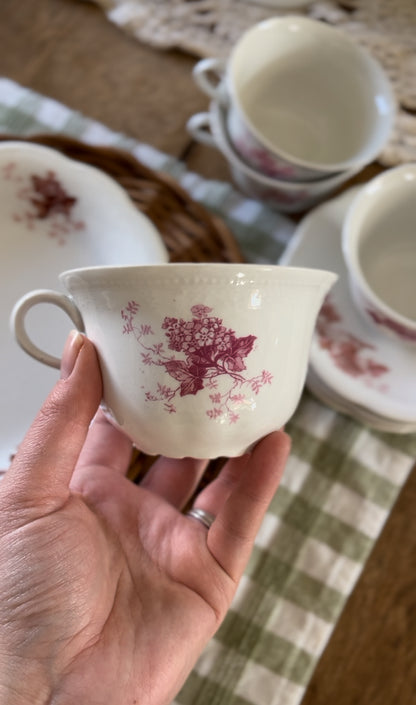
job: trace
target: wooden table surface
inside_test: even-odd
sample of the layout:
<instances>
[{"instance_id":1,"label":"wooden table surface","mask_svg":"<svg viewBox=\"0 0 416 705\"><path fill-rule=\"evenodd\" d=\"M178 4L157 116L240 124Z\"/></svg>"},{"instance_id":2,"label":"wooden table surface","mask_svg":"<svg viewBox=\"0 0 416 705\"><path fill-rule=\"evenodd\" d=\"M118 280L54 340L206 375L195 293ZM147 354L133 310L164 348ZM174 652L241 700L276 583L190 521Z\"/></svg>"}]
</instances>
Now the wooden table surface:
<instances>
[{"instance_id":1,"label":"wooden table surface","mask_svg":"<svg viewBox=\"0 0 416 705\"><path fill-rule=\"evenodd\" d=\"M107 20L101 10L91 3L80 0L0 0L0 74L43 94L54 98L96 120L185 161L191 169L206 177L229 180L229 172L224 160L215 150L192 143L185 129L186 121L193 113L207 109L207 99L196 87L190 74L196 58L179 52L159 52L129 37ZM415 469L402 491L359 581L345 608L308 687L302 705L416 705L416 473ZM360 181L380 169L376 165L360 176Z\"/></svg>"}]
</instances>

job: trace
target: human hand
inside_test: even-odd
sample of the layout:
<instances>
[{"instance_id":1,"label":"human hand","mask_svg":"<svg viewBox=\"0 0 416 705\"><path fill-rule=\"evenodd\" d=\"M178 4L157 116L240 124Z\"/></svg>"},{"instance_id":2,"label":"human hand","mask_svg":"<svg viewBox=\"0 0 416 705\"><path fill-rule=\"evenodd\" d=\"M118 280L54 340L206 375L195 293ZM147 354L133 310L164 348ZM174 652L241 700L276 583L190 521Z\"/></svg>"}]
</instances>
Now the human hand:
<instances>
[{"instance_id":1,"label":"human hand","mask_svg":"<svg viewBox=\"0 0 416 705\"><path fill-rule=\"evenodd\" d=\"M79 333L67 340L60 379L43 406L0 485L0 703L68 705L73 703L162 705L171 701L182 685L204 647L223 620L249 556L259 525L278 485L289 452L290 440L282 431L268 435L246 456L228 460L217 478L199 494L194 504L217 517L209 529L180 512L195 490L206 466L206 461L158 459L138 486L125 477L131 456L131 442L110 424L100 412L95 416L101 397L101 379L94 346Z\"/></svg>"}]
</instances>

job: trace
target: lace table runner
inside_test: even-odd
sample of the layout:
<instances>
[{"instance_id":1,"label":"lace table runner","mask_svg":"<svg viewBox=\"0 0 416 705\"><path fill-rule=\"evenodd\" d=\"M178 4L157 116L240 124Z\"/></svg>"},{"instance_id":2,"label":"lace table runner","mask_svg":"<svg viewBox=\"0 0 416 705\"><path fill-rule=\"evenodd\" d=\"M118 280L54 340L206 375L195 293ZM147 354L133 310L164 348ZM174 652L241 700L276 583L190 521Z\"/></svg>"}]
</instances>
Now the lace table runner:
<instances>
[{"instance_id":1,"label":"lace table runner","mask_svg":"<svg viewBox=\"0 0 416 705\"><path fill-rule=\"evenodd\" d=\"M399 108L394 134L378 160L386 167L416 160L416 0L344 0L340 3L333 0L314 1L295 12L338 26L371 52L384 67L394 87ZM273 0L177 0L92 0L103 9L110 20L138 39L159 49L178 48L193 54L197 57L214 55L227 56L232 46L248 27L266 18L287 13L273 8Z\"/></svg>"}]
</instances>

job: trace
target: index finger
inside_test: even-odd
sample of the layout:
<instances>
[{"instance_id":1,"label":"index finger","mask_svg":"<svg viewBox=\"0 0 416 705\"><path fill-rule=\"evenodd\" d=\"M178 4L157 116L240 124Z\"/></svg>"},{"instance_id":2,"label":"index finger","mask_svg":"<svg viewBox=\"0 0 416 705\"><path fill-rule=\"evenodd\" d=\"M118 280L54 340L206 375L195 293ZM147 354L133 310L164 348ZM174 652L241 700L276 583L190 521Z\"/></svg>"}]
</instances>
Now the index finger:
<instances>
[{"instance_id":1,"label":"index finger","mask_svg":"<svg viewBox=\"0 0 416 705\"><path fill-rule=\"evenodd\" d=\"M100 372L94 346L90 341L78 332L69 337L65 347L62 363L62 375L46 400L22 442L11 465L2 482L6 488L9 484L14 497L34 506L43 500L55 502L64 500L69 495L69 482L87 434L90 422L96 411L101 398L102 389Z\"/></svg>"},{"instance_id":2,"label":"index finger","mask_svg":"<svg viewBox=\"0 0 416 705\"><path fill-rule=\"evenodd\" d=\"M241 474L219 511L207 535L208 548L226 573L236 582L240 579L253 547L254 541L269 505L279 485L290 450L290 437L281 430L268 435L257 444L246 462L241 464Z\"/></svg>"}]
</instances>

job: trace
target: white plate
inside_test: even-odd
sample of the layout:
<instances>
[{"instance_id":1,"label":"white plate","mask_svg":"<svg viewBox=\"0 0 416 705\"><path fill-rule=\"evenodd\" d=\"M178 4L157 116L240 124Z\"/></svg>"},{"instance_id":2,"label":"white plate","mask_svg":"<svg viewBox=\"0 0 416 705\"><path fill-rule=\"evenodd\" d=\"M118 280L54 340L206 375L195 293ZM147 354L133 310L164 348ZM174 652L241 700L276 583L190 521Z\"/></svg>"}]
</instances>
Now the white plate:
<instances>
[{"instance_id":1,"label":"white plate","mask_svg":"<svg viewBox=\"0 0 416 705\"><path fill-rule=\"evenodd\" d=\"M303 220L299 225L281 263L294 266L305 266L327 269L338 273L339 277L320 313L312 343L310 357L310 368L336 395L371 411L378 416L403 424L416 424L416 346L406 346L380 334L376 328L365 322L353 304L349 290L347 273L341 249L341 231L345 213L358 189L356 187L314 209Z\"/></svg>"},{"instance_id":2,"label":"white plate","mask_svg":"<svg viewBox=\"0 0 416 705\"><path fill-rule=\"evenodd\" d=\"M168 261L168 253L157 231L149 219L140 213L120 186L101 171L66 158L51 148L19 142L0 143L0 235L1 247L0 270L1 291L0 306L0 341L2 356L0 376L0 468L8 467L10 454L14 452L42 402L58 377L58 373L33 360L16 345L9 325L10 313L17 299L26 292L38 288L59 289L58 274L63 270L90 265L159 263ZM37 342L54 354L60 356L66 336L73 325L63 313L48 306L40 306L28 315L28 322Z\"/></svg>"}]
</instances>

